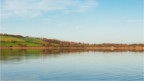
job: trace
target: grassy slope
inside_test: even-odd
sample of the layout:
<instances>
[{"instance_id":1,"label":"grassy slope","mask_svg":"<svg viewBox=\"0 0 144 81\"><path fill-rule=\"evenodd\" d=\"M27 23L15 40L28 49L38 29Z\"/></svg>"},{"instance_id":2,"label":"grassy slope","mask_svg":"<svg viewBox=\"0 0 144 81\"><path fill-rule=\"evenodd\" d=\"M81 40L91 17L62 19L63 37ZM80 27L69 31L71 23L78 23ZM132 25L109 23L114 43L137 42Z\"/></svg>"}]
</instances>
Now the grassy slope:
<instances>
[{"instance_id":1,"label":"grassy slope","mask_svg":"<svg viewBox=\"0 0 144 81\"><path fill-rule=\"evenodd\" d=\"M13 40L23 42L24 40L19 38L7 36L0 36L1 37L1 41L5 41L9 42Z\"/></svg>"},{"instance_id":2,"label":"grassy slope","mask_svg":"<svg viewBox=\"0 0 144 81\"><path fill-rule=\"evenodd\" d=\"M20 46L19 43L24 44L26 44L28 46L42 46L41 42L42 44L42 40L41 39L31 38L20 38L16 37L4 36L0 36L1 39L0 40L1 42L2 40L1 45L2 46ZM17 41L15 42L10 42L12 41ZM4 41L6 42L3 42Z\"/></svg>"}]
</instances>

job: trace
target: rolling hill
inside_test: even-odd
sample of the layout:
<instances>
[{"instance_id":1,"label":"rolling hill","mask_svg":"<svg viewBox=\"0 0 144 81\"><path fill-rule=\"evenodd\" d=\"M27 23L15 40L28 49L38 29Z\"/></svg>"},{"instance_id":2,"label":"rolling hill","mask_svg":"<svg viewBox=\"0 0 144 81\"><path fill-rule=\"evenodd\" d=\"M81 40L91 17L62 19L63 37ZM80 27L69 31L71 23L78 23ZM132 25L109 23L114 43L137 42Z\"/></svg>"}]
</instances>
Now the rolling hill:
<instances>
[{"instance_id":1,"label":"rolling hill","mask_svg":"<svg viewBox=\"0 0 144 81\"><path fill-rule=\"evenodd\" d=\"M20 35L16 35L4 34L0 34L0 38L1 46L11 46L9 47L16 46L22 46L26 47L35 46L81 46L86 44L72 42L62 41L54 39L40 38L31 37L25 36L25 37Z\"/></svg>"},{"instance_id":2,"label":"rolling hill","mask_svg":"<svg viewBox=\"0 0 144 81\"><path fill-rule=\"evenodd\" d=\"M55 39L41 38L32 37L26 36L17 35L5 34L0 34L0 46L15 47L135 47L137 46L144 47L144 44L115 44L111 43L95 44L91 44L76 42L63 41Z\"/></svg>"}]
</instances>

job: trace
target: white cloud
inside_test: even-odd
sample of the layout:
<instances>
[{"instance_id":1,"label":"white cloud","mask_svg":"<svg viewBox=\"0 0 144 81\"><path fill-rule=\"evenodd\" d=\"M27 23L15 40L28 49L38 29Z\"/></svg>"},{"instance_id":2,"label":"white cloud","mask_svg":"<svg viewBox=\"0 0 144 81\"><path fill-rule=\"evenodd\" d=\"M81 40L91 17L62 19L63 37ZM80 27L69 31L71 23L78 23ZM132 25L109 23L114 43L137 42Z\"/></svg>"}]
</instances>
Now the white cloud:
<instances>
[{"instance_id":1,"label":"white cloud","mask_svg":"<svg viewBox=\"0 0 144 81\"><path fill-rule=\"evenodd\" d=\"M98 3L94 0L5 0L2 2L2 6L1 10L2 8L1 16L4 17L18 16L35 17L43 14L43 12L61 11L64 13L78 13L85 12L98 6Z\"/></svg>"}]
</instances>

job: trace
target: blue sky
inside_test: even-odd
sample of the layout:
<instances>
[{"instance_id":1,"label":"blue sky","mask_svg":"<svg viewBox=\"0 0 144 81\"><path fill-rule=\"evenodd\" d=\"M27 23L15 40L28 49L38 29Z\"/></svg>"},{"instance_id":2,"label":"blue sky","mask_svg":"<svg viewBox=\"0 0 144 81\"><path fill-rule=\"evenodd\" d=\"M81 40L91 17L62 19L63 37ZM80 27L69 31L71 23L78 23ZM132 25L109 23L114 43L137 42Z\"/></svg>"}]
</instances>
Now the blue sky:
<instances>
[{"instance_id":1,"label":"blue sky","mask_svg":"<svg viewBox=\"0 0 144 81\"><path fill-rule=\"evenodd\" d=\"M26 36L43 37L58 39L63 40L79 42L92 43L143 43L143 38L142 40L143 34L143 0L0 0L1 2L1 32L4 33L14 34L18 34Z\"/></svg>"}]
</instances>

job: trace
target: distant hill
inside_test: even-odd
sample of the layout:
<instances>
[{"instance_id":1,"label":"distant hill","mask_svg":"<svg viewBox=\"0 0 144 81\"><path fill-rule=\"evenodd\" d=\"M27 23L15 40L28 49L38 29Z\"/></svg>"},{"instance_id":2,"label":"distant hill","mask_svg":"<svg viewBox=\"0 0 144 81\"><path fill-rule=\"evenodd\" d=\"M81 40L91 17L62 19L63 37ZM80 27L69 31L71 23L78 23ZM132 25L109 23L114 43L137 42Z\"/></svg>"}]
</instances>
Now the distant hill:
<instances>
[{"instance_id":1,"label":"distant hill","mask_svg":"<svg viewBox=\"0 0 144 81\"><path fill-rule=\"evenodd\" d=\"M28 37L27 35L26 37L19 35L4 34L0 34L0 36L1 40L0 38L1 46L28 46L26 47L33 46L78 46L87 45L85 44L72 42L62 41L54 39L40 38Z\"/></svg>"},{"instance_id":2,"label":"distant hill","mask_svg":"<svg viewBox=\"0 0 144 81\"><path fill-rule=\"evenodd\" d=\"M15 46L24 47L36 47L34 46L39 47L126 47L131 46L135 47L136 46L140 46L144 47L144 44L113 44L109 43L99 44L92 44L80 43L74 42L62 41L54 39L40 38L31 37L27 36L16 35L6 34L0 34L0 42L1 42L0 46L6 46L11 47Z\"/></svg>"}]
</instances>

